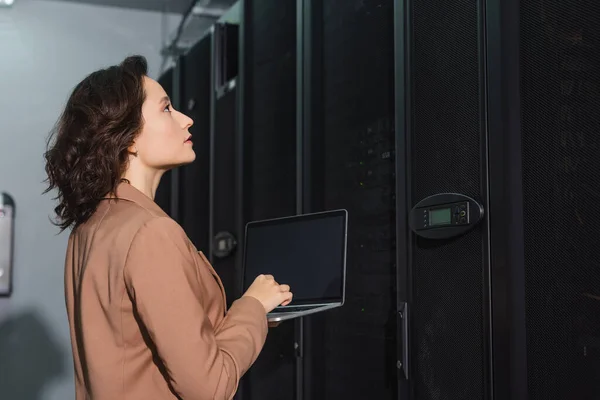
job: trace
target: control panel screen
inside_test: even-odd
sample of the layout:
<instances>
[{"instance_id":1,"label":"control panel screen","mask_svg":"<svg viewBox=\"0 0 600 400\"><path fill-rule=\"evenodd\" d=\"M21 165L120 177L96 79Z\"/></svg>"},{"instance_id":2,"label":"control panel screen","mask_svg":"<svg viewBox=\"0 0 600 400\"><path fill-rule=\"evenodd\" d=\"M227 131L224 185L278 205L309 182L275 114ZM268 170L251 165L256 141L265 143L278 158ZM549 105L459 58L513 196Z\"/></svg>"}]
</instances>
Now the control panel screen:
<instances>
[{"instance_id":1,"label":"control panel screen","mask_svg":"<svg viewBox=\"0 0 600 400\"><path fill-rule=\"evenodd\" d=\"M430 221L430 225L433 226L442 225L446 225L451 224L452 220L451 208L442 208L440 209L432 209L429 211Z\"/></svg>"}]
</instances>

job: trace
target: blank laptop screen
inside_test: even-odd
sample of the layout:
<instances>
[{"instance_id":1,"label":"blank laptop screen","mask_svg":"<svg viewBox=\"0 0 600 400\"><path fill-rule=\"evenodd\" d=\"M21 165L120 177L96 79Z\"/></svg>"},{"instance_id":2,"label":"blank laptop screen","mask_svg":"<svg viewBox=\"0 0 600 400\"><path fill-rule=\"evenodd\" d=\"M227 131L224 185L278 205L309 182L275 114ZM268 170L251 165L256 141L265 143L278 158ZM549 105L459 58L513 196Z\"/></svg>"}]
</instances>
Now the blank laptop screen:
<instances>
[{"instance_id":1,"label":"blank laptop screen","mask_svg":"<svg viewBox=\"0 0 600 400\"><path fill-rule=\"evenodd\" d=\"M244 290L248 288L259 274L271 274L281 284L289 284L294 295L293 303L317 303L323 301L341 301L343 296L344 270L346 247L346 212L342 210L287 218L275 220L254 222L247 225L245 255Z\"/></svg>"}]
</instances>

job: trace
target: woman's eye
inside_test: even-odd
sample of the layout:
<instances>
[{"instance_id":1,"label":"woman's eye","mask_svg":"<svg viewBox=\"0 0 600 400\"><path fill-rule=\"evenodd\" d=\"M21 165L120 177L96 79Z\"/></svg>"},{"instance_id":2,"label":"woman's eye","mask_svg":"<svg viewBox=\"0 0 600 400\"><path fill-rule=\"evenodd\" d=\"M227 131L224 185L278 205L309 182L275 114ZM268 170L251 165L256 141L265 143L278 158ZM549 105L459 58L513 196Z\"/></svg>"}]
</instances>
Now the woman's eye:
<instances>
[{"instance_id":1,"label":"woman's eye","mask_svg":"<svg viewBox=\"0 0 600 400\"><path fill-rule=\"evenodd\" d=\"M171 108L170 110L171 105L169 104L168 104L163 111L167 112L171 112Z\"/></svg>"}]
</instances>

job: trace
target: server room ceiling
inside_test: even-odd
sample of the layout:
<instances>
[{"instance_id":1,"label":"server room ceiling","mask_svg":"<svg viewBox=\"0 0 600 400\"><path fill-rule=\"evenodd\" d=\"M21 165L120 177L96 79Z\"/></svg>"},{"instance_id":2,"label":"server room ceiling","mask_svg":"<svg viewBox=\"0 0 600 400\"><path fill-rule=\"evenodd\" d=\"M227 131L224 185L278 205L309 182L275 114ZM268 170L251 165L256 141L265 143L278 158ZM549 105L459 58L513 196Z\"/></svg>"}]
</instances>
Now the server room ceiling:
<instances>
[{"instance_id":1,"label":"server room ceiling","mask_svg":"<svg viewBox=\"0 0 600 400\"><path fill-rule=\"evenodd\" d=\"M183 14L187 9L190 4L190 0L46 0L49 1L64 1L76 3L82 3L100 6L107 6L143 10L174 13ZM196 2L198 7L206 7L207 9L224 10L228 9L237 0L197 0Z\"/></svg>"}]
</instances>

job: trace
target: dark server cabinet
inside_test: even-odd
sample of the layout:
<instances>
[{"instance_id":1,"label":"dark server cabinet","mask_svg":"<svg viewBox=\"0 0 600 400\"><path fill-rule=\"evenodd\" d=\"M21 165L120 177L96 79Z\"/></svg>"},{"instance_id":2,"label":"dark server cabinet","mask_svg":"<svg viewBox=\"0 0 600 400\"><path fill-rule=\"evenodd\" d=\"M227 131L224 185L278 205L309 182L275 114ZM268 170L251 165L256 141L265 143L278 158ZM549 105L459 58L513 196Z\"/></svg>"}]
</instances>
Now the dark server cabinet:
<instances>
[{"instance_id":1,"label":"dark server cabinet","mask_svg":"<svg viewBox=\"0 0 600 400\"><path fill-rule=\"evenodd\" d=\"M305 22L303 28L306 59L304 63L305 98L304 119L304 211L318 211L345 208L349 212L346 303L341 308L305 318L305 398L317 400L336 399L374 399L383 400L396 398L396 333L395 192L394 52L394 2L390 0L354 2L350 5L347 0L303 1Z\"/></svg>"},{"instance_id":2,"label":"dark server cabinet","mask_svg":"<svg viewBox=\"0 0 600 400\"><path fill-rule=\"evenodd\" d=\"M192 164L179 168L179 202L180 206L179 221L185 231L198 250L208 252L209 241L209 168L210 126L211 105L210 101L211 85L211 36L207 35L198 42L183 58L181 62L181 70L182 82L180 91L181 97L179 109L195 121L190 129L193 139L196 158Z\"/></svg>"},{"instance_id":3,"label":"dark server cabinet","mask_svg":"<svg viewBox=\"0 0 600 400\"><path fill-rule=\"evenodd\" d=\"M235 160L234 156L235 146L237 93L234 88L215 100L215 126L212 136L213 143L211 162L211 188L210 235L211 239L210 260L221 279L226 292L228 306L241 295L237 282L236 260L243 255L234 247L243 236L243 231L236 231L235 202L237 190L235 183Z\"/></svg>"},{"instance_id":4,"label":"dark server cabinet","mask_svg":"<svg viewBox=\"0 0 600 400\"><path fill-rule=\"evenodd\" d=\"M190 239L198 249L208 253L209 247L209 174L211 98L211 35L207 35L191 48L186 55L177 59L177 65L163 74L158 81L170 97L175 107L195 121L190 130L193 137L196 160L190 164L165 173L157 190L154 201L183 227Z\"/></svg>"},{"instance_id":5,"label":"dark server cabinet","mask_svg":"<svg viewBox=\"0 0 600 400\"><path fill-rule=\"evenodd\" d=\"M243 239L243 230L238 230L238 224L236 220L236 199L240 194L240 190L236 184L236 159L238 96L236 87L237 79L238 42L239 30L238 25L219 23L214 25L212 46L215 60L212 73L213 85L211 89L214 113L211 117L210 186L210 231L211 245L209 258L222 281L226 292L228 306L242 295L241 289L237 284L239 280L235 262L244 254L236 250L237 242Z\"/></svg>"},{"instance_id":6,"label":"dark server cabinet","mask_svg":"<svg viewBox=\"0 0 600 400\"><path fill-rule=\"evenodd\" d=\"M493 399L527 400L600 399L600 265L600 234L597 227L600 222L600 164L598 160L600 116L600 7L597 2L582 0L489 0L442 2L427 0L398 0L396 9L397 29L396 92L398 187L405 188L406 196L398 195L398 274L406 279L406 291L400 290L399 303L408 303L408 325L401 338L406 343L399 357L403 372L399 380L402 398L426 399ZM409 230L408 217L413 206L427 196L446 192L463 193L482 203L485 215L481 223L465 234L451 239L426 239Z\"/></svg>"},{"instance_id":7,"label":"dark server cabinet","mask_svg":"<svg viewBox=\"0 0 600 400\"><path fill-rule=\"evenodd\" d=\"M407 287L398 300L409 305L402 316L409 319L408 329L402 331L402 373L409 381L413 399L426 400L487 399L488 388L489 288L488 236L486 223L480 224L466 234L450 239L428 239L411 234L406 238L410 210L427 197L443 193L460 193L482 203L487 212L487 179L485 101L483 76L485 64L481 26L483 7L482 1L456 1L409 0L398 2L398 24L405 28L397 30L397 56L398 140L402 142L398 156L399 170L399 228L402 232L398 254L399 278Z\"/></svg>"},{"instance_id":8,"label":"dark server cabinet","mask_svg":"<svg viewBox=\"0 0 600 400\"><path fill-rule=\"evenodd\" d=\"M599 399L600 395L600 209L600 134L600 3L587 0L513 0L509 1L488 1L488 49L490 168L490 213L492 232L492 292L507 290L507 299L496 296L494 342L494 355L502 372L517 370L519 375L509 374L493 385L496 393L510 384L506 399ZM511 342L502 342L502 333L511 332Z\"/></svg>"},{"instance_id":9,"label":"dark server cabinet","mask_svg":"<svg viewBox=\"0 0 600 400\"><path fill-rule=\"evenodd\" d=\"M292 215L296 213L296 7L296 0L244 0L242 4L242 28L241 40L242 56L240 60L240 94L242 101L242 117L240 121L241 151L240 175L243 182L243 196L238 197L239 210L243 222ZM240 391L244 400L285 400L294 398L295 357L294 350L294 321L289 321L270 331L264 348L257 361L244 378Z\"/></svg>"}]
</instances>

